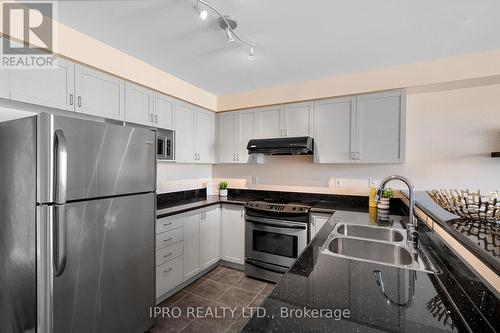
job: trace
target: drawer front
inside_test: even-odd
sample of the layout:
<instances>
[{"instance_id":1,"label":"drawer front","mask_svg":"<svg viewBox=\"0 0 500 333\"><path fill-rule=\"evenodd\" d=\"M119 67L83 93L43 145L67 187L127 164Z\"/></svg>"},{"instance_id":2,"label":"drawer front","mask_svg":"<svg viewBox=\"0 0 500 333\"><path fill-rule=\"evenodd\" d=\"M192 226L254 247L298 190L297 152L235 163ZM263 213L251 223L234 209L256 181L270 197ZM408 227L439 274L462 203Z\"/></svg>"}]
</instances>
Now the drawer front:
<instances>
[{"instance_id":1,"label":"drawer front","mask_svg":"<svg viewBox=\"0 0 500 333\"><path fill-rule=\"evenodd\" d=\"M176 243L183 240L183 229L185 228L178 228L160 234L156 236L156 250L161 249L168 246Z\"/></svg>"},{"instance_id":2,"label":"drawer front","mask_svg":"<svg viewBox=\"0 0 500 333\"><path fill-rule=\"evenodd\" d=\"M156 251L156 265L158 266L171 260L183 254L183 242L179 242L177 243L172 245L161 249Z\"/></svg>"},{"instance_id":3,"label":"drawer front","mask_svg":"<svg viewBox=\"0 0 500 333\"><path fill-rule=\"evenodd\" d=\"M178 228L183 226L183 216L168 216L170 217L161 218L157 220L156 225L156 234L158 234L174 229Z\"/></svg>"},{"instance_id":4,"label":"drawer front","mask_svg":"<svg viewBox=\"0 0 500 333\"><path fill-rule=\"evenodd\" d=\"M183 258L184 257L180 256L166 263L156 267L156 298L160 297L170 290L183 282Z\"/></svg>"}]
</instances>

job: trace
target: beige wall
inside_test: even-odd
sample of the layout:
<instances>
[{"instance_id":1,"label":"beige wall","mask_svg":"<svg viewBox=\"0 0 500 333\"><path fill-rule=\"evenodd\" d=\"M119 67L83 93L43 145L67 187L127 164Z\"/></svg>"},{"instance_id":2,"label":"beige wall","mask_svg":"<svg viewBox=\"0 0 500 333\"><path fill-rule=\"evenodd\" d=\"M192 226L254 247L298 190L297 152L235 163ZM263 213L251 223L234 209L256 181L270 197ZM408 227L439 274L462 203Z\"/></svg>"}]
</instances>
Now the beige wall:
<instances>
[{"instance_id":1,"label":"beige wall","mask_svg":"<svg viewBox=\"0 0 500 333\"><path fill-rule=\"evenodd\" d=\"M366 193L368 186L368 179L374 178L379 180L390 174L400 174L409 177L418 189L449 188L461 188L480 189L486 192L500 189L500 160L489 157L490 151L500 151L500 84L432 92L409 94L407 98L407 164L312 164L312 157L268 157L264 165L214 165L213 176L217 178L231 178L238 179L235 184L246 184L247 187L280 189L290 185L296 190L314 191L331 193L342 192ZM344 178L343 188L336 188L332 180L337 177ZM251 185L252 176L258 180L258 185Z\"/></svg>"},{"instance_id":2,"label":"beige wall","mask_svg":"<svg viewBox=\"0 0 500 333\"><path fill-rule=\"evenodd\" d=\"M358 73L334 76L320 80L308 81L222 96L218 96L218 111L224 111L252 107L340 96L395 89L435 85L450 82L456 82L489 78L500 75L500 50L470 54L392 67Z\"/></svg>"}]
</instances>

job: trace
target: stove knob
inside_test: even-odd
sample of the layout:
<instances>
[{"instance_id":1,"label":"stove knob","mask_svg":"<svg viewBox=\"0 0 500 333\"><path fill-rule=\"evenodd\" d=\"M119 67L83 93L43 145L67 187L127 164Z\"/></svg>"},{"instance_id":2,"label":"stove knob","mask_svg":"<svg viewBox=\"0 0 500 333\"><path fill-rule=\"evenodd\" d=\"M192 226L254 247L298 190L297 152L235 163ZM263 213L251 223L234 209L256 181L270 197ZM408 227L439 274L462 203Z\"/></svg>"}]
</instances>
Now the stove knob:
<instances>
[{"instance_id":1,"label":"stove knob","mask_svg":"<svg viewBox=\"0 0 500 333\"><path fill-rule=\"evenodd\" d=\"M303 211L304 210L301 206L301 208L299 208L299 211Z\"/></svg>"},{"instance_id":2,"label":"stove knob","mask_svg":"<svg viewBox=\"0 0 500 333\"><path fill-rule=\"evenodd\" d=\"M293 207L292 210L294 211L298 208L295 207Z\"/></svg>"}]
</instances>

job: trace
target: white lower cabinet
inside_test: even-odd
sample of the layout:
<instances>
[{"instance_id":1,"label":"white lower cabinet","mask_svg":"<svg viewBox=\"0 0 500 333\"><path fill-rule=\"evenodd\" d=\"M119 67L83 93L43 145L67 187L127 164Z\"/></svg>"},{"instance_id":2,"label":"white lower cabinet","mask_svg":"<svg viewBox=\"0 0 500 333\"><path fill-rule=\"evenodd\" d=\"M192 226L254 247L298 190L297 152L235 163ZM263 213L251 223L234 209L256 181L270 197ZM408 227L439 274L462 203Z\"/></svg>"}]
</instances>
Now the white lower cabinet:
<instances>
[{"instance_id":1,"label":"white lower cabinet","mask_svg":"<svg viewBox=\"0 0 500 333\"><path fill-rule=\"evenodd\" d=\"M204 269L216 264L221 258L221 210L220 205L209 206L209 207L158 219L156 223L156 296L157 300L162 301L164 296L173 289L194 276ZM164 281L169 278L172 281Z\"/></svg>"},{"instance_id":2,"label":"white lower cabinet","mask_svg":"<svg viewBox=\"0 0 500 333\"><path fill-rule=\"evenodd\" d=\"M160 297L178 285L183 282L183 261L182 256L180 256L156 267L156 298Z\"/></svg>"},{"instance_id":3,"label":"white lower cabinet","mask_svg":"<svg viewBox=\"0 0 500 333\"><path fill-rule=\"evenodd\" d=\"M188 279L193 276L200 271L200 225L201 213L192 213L184 216L184 279Z\"/></svg>"},{"instance_id":4,"label":"white lower cabinet","mask_svg":"<svg viewBox=\"0 0 500 333\"><path fill-rule=\"evenodd\" d=\"M220 258L220 208L217 207L202 213L202 217L200 223L200 260L201 270L216 263Z\"/></svg>"},{"instance_id":5,"label":"white lower cabinet","mask_svg":"<svg viewBox=\"0 0 500 333\"><path fill-rule=\"evenodd\" d=\"M243 206L229 205L222 205L221 216L221 257L223 260L239 264L244 264L244 257L245 229L244 208Z\"/></svg>"},{"instance_id":6,"label":"white lower cabinet","mask_svg":"<svg viewBox=\"0 0 500 333\"><path fill-rule=\"evenodd\" d=\"M310 222L309 226L310 230L310 239L312 240L319 231L329 219L331 216L331 214L321 213L311 213L310 216Z\"/></svg>"}]
</instances>

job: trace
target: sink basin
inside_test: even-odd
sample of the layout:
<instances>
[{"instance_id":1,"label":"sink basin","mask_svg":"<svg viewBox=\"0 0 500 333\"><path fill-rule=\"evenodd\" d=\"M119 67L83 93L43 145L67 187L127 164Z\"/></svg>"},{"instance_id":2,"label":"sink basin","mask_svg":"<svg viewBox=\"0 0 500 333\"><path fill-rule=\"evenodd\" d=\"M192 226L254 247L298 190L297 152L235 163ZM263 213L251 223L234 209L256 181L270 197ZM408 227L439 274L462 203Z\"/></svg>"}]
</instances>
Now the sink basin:
<instances>
[{"instance_id":1,"label":"sink basin","mask_svg":"<svg viewBox=\"0 0 500 333\"><path fill-rule=\"evenodd\" d=\"M339 236L332 238L327 247L328 251L335 254L347 257L369 261L378 263L382 263L399 266L406 266L411 265L414 261L409 251L400 245L353 238Z\"/></svg>"},{"instance_id":2,"label":"sink basin","mask_svg":"<svg viewBox=\"0 0 500 333\"><path fill-rule=\"evenodd\" d=\"M363 238L368 239L372 239L391 242L402 242L404 238L403 234L399 231L395 229L376 227L369 226L363 225L350 224L340 223L336 228L335 232L342 235Z\"/></svg>"}]
</instances>

